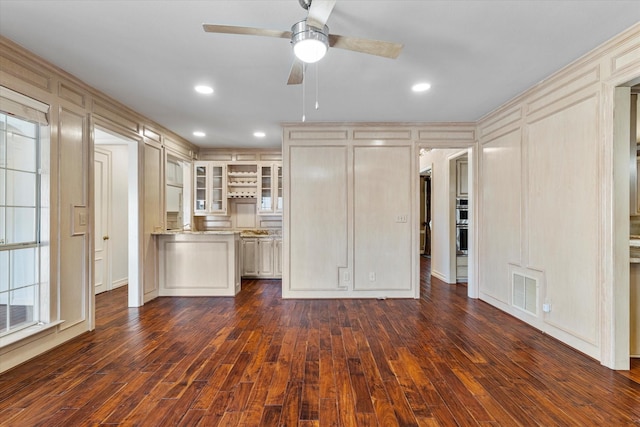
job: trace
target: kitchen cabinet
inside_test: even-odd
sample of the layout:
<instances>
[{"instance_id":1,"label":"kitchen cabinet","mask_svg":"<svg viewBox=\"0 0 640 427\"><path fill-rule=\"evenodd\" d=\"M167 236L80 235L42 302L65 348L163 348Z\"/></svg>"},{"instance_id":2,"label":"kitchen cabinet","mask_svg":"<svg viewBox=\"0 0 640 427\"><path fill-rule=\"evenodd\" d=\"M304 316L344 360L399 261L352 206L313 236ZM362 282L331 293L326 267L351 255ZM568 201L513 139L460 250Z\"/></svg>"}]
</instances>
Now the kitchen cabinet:
<instances>
[{"instance_id":1,"label":"kitchen cabinet","mask_svg":"<svg viewBox=\"0 0 640 427\"><path fill-rule=\"evenodd\" d=\"M242 277L268 278L278 278L282 277L282 239L269 237L242 237L242 252L243 260Z\"/></svg>"},{"instance_id":2,"label":"kitchen cabinet","mask_svg":"<svg viewBox=\"0 0 640 427\"><path fill-rule=\"evenodd\" d=\"M458 255L456 258L456 282L467 282L468 278L468 256L464 256Z\"/></svg>"},{"instance_id":3,"label":"kitchen cabinet","mask_svg":"<svg viewBox=\"0 0 640 427\"><path fill-rule=\"evenodd\" d=\"M281 238L277 238L279 239L274 239L273 243L274 255L274 276L281 279L283 270L282 263L283 243Z\"/></svg>"},{"instance_id":4,"label":"kitchen cabinet","mask_svg":"<svg viewBox=\"0 0 640 427\"><path fill-rule=\"evenodd\" d=\"M467 198L469 193L468 186L468 160L458 160L456 163L456 193L458 198Z\"/></svg>"},{"instance_id":5,"label":"kitchen cabinet","mask_svg":"<svg viewBox=\"0 0 640 427\"><path fill-rule=\"evenodd\" d=\"M169 185L179 186L182 187L183 185L183 173L181 164L174 160L168 159L166 163L165 171L166 177L166 183Z\"/></svg>"},{"instance_id":6,"label":"kitchen cabinet","mask_svg":"<svg viewBox=\"0 0 640 427\"><path fill-rule=\"evenodd\" d=\"M179 162L168 158L165 166L166 188L166 212L176 212L180 213L182 211L183 181L183 173L181 164Z\"/></svg>"},{"instance_id":7,"label":"kitchen cabinet","mask_svg":"<svg viewBox=\"0 0 640 427\"><path fill-rule=\"evenodd\" d=\"M262 215L281 215L283 206L283 185L282 166L281 162L234 162L200 161L194 163L194 215L227 215L228 199L248 198L257 200L257 214Z\"/></svg>"},{"instance_id":8,"label":"kitchen cabinet","mask_svg":"<svg viewBox=\"0 0 640 427\"><path fill-rule=\"evenodd\" d=\"M275 163L271 164L261 164L260 169L258 209L258 214L282 214L283 197L282 199L283 191L282 166L281 163Z\"/></svg>"},{"instance_id":9,"label":"kitchen cabinet","mask_svg":"<svg viewBox=\"0 0 640 427\"><path fill-rule=\"evenodd\" d=\"M225 215L227 212L226 189L226 164L218 162L194 162L194 215L205 215L210 214Z\"/></svg>"},{"instance_id":10,"label":"kitchen cabinet","mask_svg":"<svg viewBox=\"0 0 640 427\"><path fill-rule=\"evenodd\" d=\"M632 191L635 191L635 194L632 194L632 199L635 199L635 203L631 204L631 215L636 215L640 214L640 155L636 159L636 179L635 186Z\"/></svg>"},{"instance_id":11,"label":"kitchen cabinet","mask_svg":"<svg viewBox=\"0 0 640 427\"><path fill-rule=\"evenodd\" d=\"M258 238L250 238L242 237L242 261L243 259L242 276L245 277L258 277Z\"/></svg>"},{"instance_id":12,"label":"kitchen cabinet","mask_svg":"<svg viewBox=\"0 0 640 427\"><path fill-rule=\"evenodd\" d=\"M258 169L258 165L255 163L227 163L227 198L255 198L257 193Z\"/></svg>"},{"instance_id":13,"label":"kitchen cabinet","mask_svg":"<svg viewBox=\"0 0 640 427\"><path fill-rule=\"evenodd\" d=\"M158 249L159 271L159 296L234 296L241 290L240 247L240 233L235 231L189 232L167 232L154 233Z\"/></svg>"}]
</instances>

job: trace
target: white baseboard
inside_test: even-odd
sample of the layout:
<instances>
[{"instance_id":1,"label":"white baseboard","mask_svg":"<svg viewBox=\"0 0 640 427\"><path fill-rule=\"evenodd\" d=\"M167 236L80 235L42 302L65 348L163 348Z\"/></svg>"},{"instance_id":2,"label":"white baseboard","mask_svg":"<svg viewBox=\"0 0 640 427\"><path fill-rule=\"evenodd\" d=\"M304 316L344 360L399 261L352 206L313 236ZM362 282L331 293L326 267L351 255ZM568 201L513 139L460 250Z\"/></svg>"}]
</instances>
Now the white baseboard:
<instances>
[{"instance_id":1,"label":"white baseboard","mask_svg":"<svg viewBox=\"0 0 640 427\"><path fill-rule=\"evenodd\" d=\"M112 289L115 289L119 287L124 286L128 284L128 277L126 277L113 282L112 283Z\"/></svg>"}]
</instances>

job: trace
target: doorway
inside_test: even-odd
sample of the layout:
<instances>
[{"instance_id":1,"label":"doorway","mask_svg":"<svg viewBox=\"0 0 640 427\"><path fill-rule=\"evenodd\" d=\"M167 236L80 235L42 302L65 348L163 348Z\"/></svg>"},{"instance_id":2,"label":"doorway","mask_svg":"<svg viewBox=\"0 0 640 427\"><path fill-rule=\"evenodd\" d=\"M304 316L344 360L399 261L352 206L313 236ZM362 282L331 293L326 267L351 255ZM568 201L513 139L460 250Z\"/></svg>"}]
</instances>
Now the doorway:
<instances>
[{"instance_id":1,"label":"doorway","mask_svg":"<svg viewBox=\"0 0 640 427\"><path fill-rule=\"evenodd\" d=\"M94 226L95 242L94 279L95 293L111 290L128 284L128 295L129 307L136 307L142 305L140 285L140 274L139 263L140 255L139 185L138 173L139 167L139 141L119 133L106 126L93 125L94 153Z\"/></svg>"},{"instance_id":2,"label":"doorway","mask_svg":"<svg viewBox=\"0 0 640 427\"><path fill-rule=\"evenodd\" d=\"M430 257L431 253L431 167L428 168L420 173L420 254L425 257Z\"/></svg>"},{"instance_id":3,"label":"doorway","mask_svg":"<svg viewBox=\"0 0 640 427\"><path fill-rule=\"evenodd\" d=\"M431 259L431 276L449 284L466 283L468 297L477 298L477 289L475 267L474 200L474 183L475 149L470 145L456 148L444 148L440 146L432 148L424 146L419 149L419 166L421 185L421 213L420 236L425 238L423 254L428 253ZM465 218L458 218L458 206L464 206ZM428 249L425 241L428 232ZM464 168L459 167L464 159ZM465 234L461 237L459 231Z\"/></svg>"},{"instance_id":4,"label":"doorway","mask_svg":"<svg viewBox=\"0 0 640 427\"><path fill-rule=\"evenodd\" d=\"M603 359L606 365L614 369L629 370L632 364L633 357L640 353L640 297L640 269L634 261L635 255L631 256L634 233L640 232L638 216L640 208L637 197L638 193L638 151L640 139L637 131L638 123L637 96L633 97L633 91L640 87L640 76L633 80L613 88L613 121L611 143L613 162L613 185L612 196L613 208L612 213L614 225L611 231L614 242L611 255L613 279L610 290L612 297L610 310L613 315L602 323L609 335L603 335L608 341L603 352ZM631 105L633 99L636 103L635 108Z\"/></svg>"}]
</instances>

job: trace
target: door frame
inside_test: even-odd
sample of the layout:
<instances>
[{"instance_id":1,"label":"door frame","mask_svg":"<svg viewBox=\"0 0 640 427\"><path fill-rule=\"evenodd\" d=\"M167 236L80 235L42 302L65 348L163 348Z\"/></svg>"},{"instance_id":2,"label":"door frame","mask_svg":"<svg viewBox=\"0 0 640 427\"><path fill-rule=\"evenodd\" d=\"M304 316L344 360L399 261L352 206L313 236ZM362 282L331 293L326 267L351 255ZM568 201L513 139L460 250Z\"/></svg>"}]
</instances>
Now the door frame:
<instances>
[{"instance_id":1,"label":"door frame","mask_svg":"<svg viewBox=\"0 0 640 427\"><path fill-rule=\"evenodd\" d=\"M140 175L143 170L142 166L144 145L142 137L133 131L121 127L99 117L93 115L90 119L90 163L91 167L90 198L92 205L95 192L93 176L94 172L95 128L111 134L126 143L128 152L128 270L128 307L138 307L143 305L143 270L141 264L143 249L142 228L143 214L140 202L140 197L143 193L142 187L143 183ZM93 271L94 257L94 249L92 246L90 264ZM95 326L95 302L92 308L93 323ZM91 216L92 224L94 220L92 208Z\"/></svg>"},{"instance_id":2,"label":"door frame","mask_svg":"<svg viewBox=\"0 0 640 427\"><path fill-rule=\"evenodd\" d=\"M420 167L419 154L422 150L441 149L466 151L468 157L469 203L469 230L468 253L468 264L467 297L476 299L479 298L479 292L477 279L478 275L478 261L477 244L478 232L477 228L478 208L478 181L479 161L477 140L472 142L465 142L447 143L443 142L417 143L417 152L418 157L417 166L418 172L415 177L418 181L417 187L419 188L419 181ZM419 218L419 203L415 203L417 210L414 217ZM433 190L434 178L432 171L432 188ZM417 235L419 235L419 224L416 224L417 228ZM461 152L455 155L458 157L465 154ZM433 169L433 164L429 166Z\"/></svg>"},{"instance_id":3,"label":"door frame","mask_svg":"<svg viewBox=\"0 0 640 427\"><path fill-rule=\"evenodd\" d=\"M601 305L601 363L613 369L626 370L630 369L630 266L629 262L630 208L630 181L631 177L630 166L630 87L640 83L640 76L635 76L631 79L622 77L618 80L606 85L603 111L607 112L604 135L605 143L605 169L611 166L612 172L608 182L604 184L603 198L611 203L604 212L604 222L609 223L607 216L611 215L612 229L604 228L604 237L612 243L603 247L605 263L604 301ZM605 279L611 277L611 282Z\"/></svg>"}]
</instances>

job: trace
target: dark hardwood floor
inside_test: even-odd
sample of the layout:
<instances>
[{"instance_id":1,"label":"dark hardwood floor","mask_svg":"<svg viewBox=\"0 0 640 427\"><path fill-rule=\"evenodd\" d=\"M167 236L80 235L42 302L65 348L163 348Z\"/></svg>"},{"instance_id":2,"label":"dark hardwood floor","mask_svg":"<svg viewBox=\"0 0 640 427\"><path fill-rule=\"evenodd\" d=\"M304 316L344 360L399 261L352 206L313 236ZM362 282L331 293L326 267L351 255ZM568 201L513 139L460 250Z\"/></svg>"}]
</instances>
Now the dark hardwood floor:
<instances>
[{"instance_id":1,"label":"dark hardwood floor","mask_svg":"<svg viewBox=\"0 0 640 427\"><path fill-rule=\"evenodd\" d=\"M0 376L0 426L180 425L185 426L395 426L619 426L640 424L640 366L635 361L632 371L615 372L480 301L467 299L465 286L448 285L430 277L424 268L420 300L281 300L280 281L245 281L237 298L159 298L138 309L127 309L125 287L97 296L96 329Z\"/></svg>"}]
</instances>

